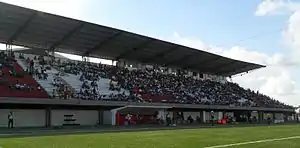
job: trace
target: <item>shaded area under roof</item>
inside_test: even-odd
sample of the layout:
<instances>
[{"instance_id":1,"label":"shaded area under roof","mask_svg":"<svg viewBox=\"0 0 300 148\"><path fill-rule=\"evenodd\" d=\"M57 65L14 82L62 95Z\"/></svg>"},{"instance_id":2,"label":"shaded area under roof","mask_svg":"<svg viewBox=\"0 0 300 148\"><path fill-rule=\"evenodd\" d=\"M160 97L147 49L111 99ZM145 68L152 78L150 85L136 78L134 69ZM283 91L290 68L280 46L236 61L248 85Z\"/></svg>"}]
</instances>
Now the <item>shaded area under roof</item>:
<instances>
[{"instance_id":1,"label":"shaded area under roof","mask_svg":"<svg viewBox=\"0 0 300 148\"><path fill-rule=\"evenodd\" d=\"M0 2L0 43L9 44L33 48L52 50L59 52L99 58L114 60L124 59L130 61L162 65L170 67L175 67L196 70L204 73L208 73L226 76L229 76L263 67L266 66L235 60L210 53L176 44L148 37L108 27L86 22L42 12Z\"/></svg>"},{"instance_id":2,"label":"shaded area under roof","mask_svg":"<svg viewBox=\"0 0 300 148\"><path fill-rule=\"evenodd\" d=\"M14 48L16 49L11 49L16 53L30 54L40 56L47 56L49 55L46 50L44 50L36 48L26 48L28 49L20 48ZM53 55L57 58L62 58L69 59L69 58L56 53Z\"/></svg>"},{"instance_id":3,"label":"shaded area under roof","mask_svg":"<svg viewBox=\"0 0 300 148\"><path fill-rule=\"evenodd\" d=\"M15 49L11 49L16 53L30 54L34 55L41 56L46 56L49 54L44 50L32 48L28 49L16 48Z\"/></svg>"}]
</instances>

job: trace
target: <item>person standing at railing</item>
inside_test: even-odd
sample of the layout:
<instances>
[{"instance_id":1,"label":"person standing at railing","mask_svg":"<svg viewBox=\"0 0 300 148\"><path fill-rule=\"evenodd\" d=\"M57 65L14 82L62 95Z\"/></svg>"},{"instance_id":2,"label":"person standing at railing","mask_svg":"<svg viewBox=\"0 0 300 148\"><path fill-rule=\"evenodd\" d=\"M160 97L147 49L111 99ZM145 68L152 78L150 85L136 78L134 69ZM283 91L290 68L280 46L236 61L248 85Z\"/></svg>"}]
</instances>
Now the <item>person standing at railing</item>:
<instances>
[{"instance_id":1,"label":"person standing at railing","mask_svg":"<svg viewBox=\"0 0 300 148\"><path fill-rule=\"evenodd\" d=\"M215 120L215 115L214 111L211 111L210 114L210 121L211 119L210 123L211 121L211 126L214 126Z\"/></svg>"},{"instance_id":2,"label":"person standing at railing","mask_svg":"<svg viewBox=\"0 0 300 148\"><path fill-rule=\"evenodd\" d=\"M33 74L34 72L34 61L32 59L29 64L29 70L30 74Z\"/></svg>"},{"instance_id":3,"label":"person standing at railing","mask_svg":"<svg viewBox=\"0 0 300 148\"><path fill-rule=\"evenodd\" d=\"M8 115L8 128L13 128L14 122L14 117L12 112L11 111Z\"/></svg>"}]
</instances>

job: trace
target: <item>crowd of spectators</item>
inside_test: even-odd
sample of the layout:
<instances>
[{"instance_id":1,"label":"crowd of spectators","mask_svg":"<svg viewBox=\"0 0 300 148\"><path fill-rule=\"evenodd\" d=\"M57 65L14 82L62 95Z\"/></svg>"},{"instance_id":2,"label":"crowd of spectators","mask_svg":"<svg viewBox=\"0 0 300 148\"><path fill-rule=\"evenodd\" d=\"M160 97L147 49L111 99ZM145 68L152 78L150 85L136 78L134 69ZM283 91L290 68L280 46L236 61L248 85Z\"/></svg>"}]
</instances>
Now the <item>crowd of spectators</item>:
<instances>
[{"instance_id":1,"label":"crowd of spectators","mask_svg":"<svg viewBox=\"0 0 300 148\"><path fill-rule=\"evenodd\" d=\"M24 54L20 53L19 56L20 59L24 59L28 66L26 67L29 67L25 70L34 77L41 80L49 82L47 81L49 75L47 72L47 70L51 70L53 60L51 58L42 56L25 57ZM53 87L52 92L52 94L48 94L50 98L69 99L74 97L74 94L71 87L65 82L64 81L64 80L59 76L63 74L59 72L55 74L54 74L52 82L49 83L51 83Z\"/></svg>"},{"instance_id":2,"label":"crowd of spectators","mask_svg":"<svg viewBox=\"0 0 300 148\"><path fill-rule=\"evenodd\" d=\"M6 52L2 51L1 53L0 51L0 79L1 83L0 85L5 86L10 88L10 90L22 91L27 92L31 92L35 90L39 91L43 91L42 87L38 84L37 85L29 84L25 83L24 81L22 82L19 80L23 80L25 76L30 74L30 73L22 71L21 69L18 69L17 62L15 59L15 53L13 52Z\"/></svg>"},{"instance_id":3,"label":"crowd of spectators","mask_svg":"<svg viewBox=\"0 0 300 148\"><path fill-rule=\"evenodd\" d=\"M67 85L61 77L59 77L59 74L56 74L54 77L52 84L53 86L52 96L53 98L57 98L67 100L65 99L70 99L75 96L74 95L71 88Z\"/></svg>"},{"instance_id":4,"label":"crowd of spectators","mask_svg":"<svg viewBox=\"0 0 300 148\"><path fill-rule=\"evenodd\" d=\"M165 99L160 99L161 102L180 103L194 104L217 105L244 106L259 106L266 107L291 108L291 107L258 92L255 92L249 89L244 89L235 83L227 82L223 83L210 80L197 80L184 74L168 74L164 73L159 69L137 69L119 68L115 66L100 64L95 64L87 62L69 62L65 61L58 64L64 71L64 72L73 74L80 75L80 79L83 83L82 88L78 96L82 99L102 100L105 98L109 98L110 100L127 101L154 101L154 97L148 97L151 96L155 96ZM104 96L98 93L97 81L102 78L111 79L109 89L119 91L119 94L112 94ZM131 93L128 95L120 92L121 88L122 89L127 90Z\"/></svg>"},{"instance_id":5,"label":"crowd of spectators","mask_svg":"<svg viewBox=\"0 0 300 148\"><path fill-rule=\"evenodd\" d=\"M152 68L136 69L120 68L115 66L85 62L65 61L50 59L46 59L42 56L35 56L33 59L25 58L23 54L19 54L19 58L26 60L28 64L27 74L31 74L39 79L47 80L48 76L46 70L51 68L52 66L59 69L60 73L58 73L52 83L53 87L53 98L69 99L75 97L86 100L114 100L118 101L147 102L159 102L176 103L193 104L216 105L243 106L255 106L266 107L287 108L291 108L291 107L258 92L242 88L238 84L230 82L220 82L209 80L198 80L186 75L185 73L164 73L160 68ZM6 74L3 68L5 67L9 69L8 73L6 73L12 77L22 77L23 74L16 71L13 65L16 61L14 59L14 54L7 55L5 52L0 52L0 78L3 78ZM74 93L64 80L59 77L62 73L78 75L79 79L82 83L80 91ZM31 86L27 84L23 84L17 81L13 84L7 85L11 89L25 91L30 91L33 89L42 90L42 86ZM98 85L100 79L110 79L109 90L118 93L101 94Z\"/></svg>"},{"instance_id":6,"label":"crowd of spectators","mask_svg":"<svg viewBox=\"0 0 300 148\"><path fill-rule=\"evenodd\" d=\"M47 72L46 74L47 69L51 69L47 62L46 61L43 56L34 56L32 59L28 57L27 56L26 60L24 54L20 53L19 55L19 59L21 59L25 60L26 64L28 65L26 71L26 72L39 79L43 80L47 80L48 76Z\"/></svg>"},{"instance_id":7,"label":"crowd of spectators","mask_svg":"<svg viewBox=\"0 0 300 148\"><path fill-rule=\"evenodd\" d=\"M101 78L109 79L110 78L110 74L109 74L113 67L108 65L97 64L86 62L64 61L58 59L54 63L53 61L53 66L58 68L61 71L65 73L70 74L78 75L79 79L82 83L80 91L77 92L74 96L80 99L87 100L101 100L120 101L124 101L139 102L144 101L138 95L131 93L132 94L127 94L123 91L121 91L121 86L117 83L113 83L115 82L111 81L109 86L109 90L117 92L118 93L101 94L97 83Z\"/></svg>"}]
</instances>

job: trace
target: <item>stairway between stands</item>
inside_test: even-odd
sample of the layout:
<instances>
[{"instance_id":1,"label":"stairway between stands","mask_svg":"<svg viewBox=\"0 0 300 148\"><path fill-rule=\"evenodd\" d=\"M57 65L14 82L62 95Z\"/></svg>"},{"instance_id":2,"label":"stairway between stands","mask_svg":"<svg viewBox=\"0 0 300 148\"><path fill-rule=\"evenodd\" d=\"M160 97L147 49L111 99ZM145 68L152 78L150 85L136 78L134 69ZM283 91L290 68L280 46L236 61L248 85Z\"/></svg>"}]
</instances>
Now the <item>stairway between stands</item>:
<instances>
[{"instance_id":1,"label":"stairway between stands","mask_svg":"<svg viewBox=\"0 0 300 148\"><path fill-rule=\"evenodd\" d=\"M54 79L59 79L60 81L61 82L71 90L72 94L75 94L76 92L72 87L71 85L67 83L64 79L62 79L60 75L57 74L61 73L55 68L49 65L46 65L50 67L50 69L46 69L45 73L46 72L48 76L47 79L40 79L37 77L33 77L37 83L41 85L48 94L50 97L59 96L58 92L53 90L57 89L56 88L52 83L54 82ZM16 58L16 59L21 67L24 69L29 69L29 64L25 59L28 58L34 61L34 64L36 69L40 69L40 65L38 60L34 60L35 55L28 54L24 54L24 59ZM47 57L43 57L46 58L47 60Z\"/></svg>"}]
</instances>

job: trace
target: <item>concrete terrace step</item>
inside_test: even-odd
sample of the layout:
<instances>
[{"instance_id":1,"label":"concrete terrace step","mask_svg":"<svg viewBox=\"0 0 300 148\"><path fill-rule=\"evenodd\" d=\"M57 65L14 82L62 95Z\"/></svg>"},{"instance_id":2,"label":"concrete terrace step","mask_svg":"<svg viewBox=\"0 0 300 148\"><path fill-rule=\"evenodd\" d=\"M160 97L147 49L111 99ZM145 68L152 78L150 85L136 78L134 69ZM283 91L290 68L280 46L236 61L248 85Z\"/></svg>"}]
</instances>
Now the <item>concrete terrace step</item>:
<instances>
[{"instance_id":1,"label":"concrete terrace step","mask_svg":"<svg viewBox=\"0 0 300 148\"><path fill-rule=\"evenodd\" d=\"M66 76L61 76L62 79L72 87L75 91L79 92L81 88L82 84L83 83L79 80L80 76L78 75L69 74Z\"/></svg>"},{"instance_id":2,"label":"concrete terrace step","mask_svg":"<svg viewBox=\"0 0 300 148\"><path fill-rule=\"evenodd\" d=\"M40 84L40 86L44 88L44 89L50 97L51 96L53 95L53 85L51 84L54 79L55 74L59 72L51 67L51 70L47 70L46 72L48 75L48 76L47 80L39 79L37 77L33 77L38 84ZM27 69L28 67L28 66L25 59L21 59L17 58L16 59L19 64L23 69Z\"/></svg>"}]
</instances>

